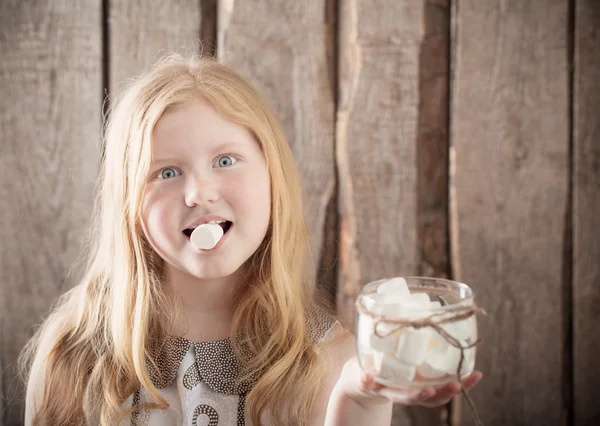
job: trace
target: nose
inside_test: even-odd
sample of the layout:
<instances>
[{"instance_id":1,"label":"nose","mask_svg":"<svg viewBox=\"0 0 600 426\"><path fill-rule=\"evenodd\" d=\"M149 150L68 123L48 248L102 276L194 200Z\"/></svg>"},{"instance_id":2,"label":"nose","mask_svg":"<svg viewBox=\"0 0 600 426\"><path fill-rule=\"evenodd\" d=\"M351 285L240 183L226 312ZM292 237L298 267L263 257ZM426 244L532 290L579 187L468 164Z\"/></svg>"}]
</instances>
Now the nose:
<instances>
[{"instance_id":1,"label":"nose","mask_svg":"<svg viewBox=\"0 0 600 426\"><path fill-rule=\"evenodd\" d=\"M198 178L190 179L186 186L184 195L186 206L193 207L197 205L204 205L214 203L219 200L219 191L216 183L208 177Z\"/></svg>"}]
</instances>

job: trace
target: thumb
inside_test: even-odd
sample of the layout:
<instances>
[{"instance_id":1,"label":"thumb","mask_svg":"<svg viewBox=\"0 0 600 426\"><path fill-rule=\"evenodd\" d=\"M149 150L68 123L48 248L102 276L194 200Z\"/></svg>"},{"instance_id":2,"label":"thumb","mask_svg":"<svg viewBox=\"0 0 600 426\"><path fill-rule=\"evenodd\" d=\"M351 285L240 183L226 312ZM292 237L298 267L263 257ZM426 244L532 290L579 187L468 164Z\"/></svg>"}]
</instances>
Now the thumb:
<instances>
[{"instance_id":1,"label":"thumb","mask_svg":"<svg viewBox=\"0 0 600 426\"><path fill-rule=\"evenodd\" d=\"M374 380L373 376L370 374L366 372L362 374L360 382L360 390L364 392L374 392L378 391L383 388L383 386Z\"/></svg>"}]
</instances>

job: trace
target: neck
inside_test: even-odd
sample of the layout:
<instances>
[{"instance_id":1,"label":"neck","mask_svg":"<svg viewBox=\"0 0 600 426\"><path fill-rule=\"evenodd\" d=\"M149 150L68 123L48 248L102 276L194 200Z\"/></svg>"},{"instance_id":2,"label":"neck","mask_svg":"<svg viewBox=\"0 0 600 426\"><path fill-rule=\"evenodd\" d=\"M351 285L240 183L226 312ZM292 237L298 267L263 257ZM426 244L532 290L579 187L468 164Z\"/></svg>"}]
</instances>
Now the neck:
<instances>
[{"instance_id":1,"label":"neck","mask_svg":"<svg viewBox=\"0 0 600 426\"><path fill-rule=\"evenodd\" d=\"M233 308L235 293L239 285L243 285L243 271L239 270L230 276L213 279L199 279L189 275L178 269L165 265L165 282L167 290L178 302L181 309L181 315L176 316L167 327L167 332L172 335L184 337L192 341L211 341L220 340L230 337L233 314Z\"/></svg>"}]
</instances>

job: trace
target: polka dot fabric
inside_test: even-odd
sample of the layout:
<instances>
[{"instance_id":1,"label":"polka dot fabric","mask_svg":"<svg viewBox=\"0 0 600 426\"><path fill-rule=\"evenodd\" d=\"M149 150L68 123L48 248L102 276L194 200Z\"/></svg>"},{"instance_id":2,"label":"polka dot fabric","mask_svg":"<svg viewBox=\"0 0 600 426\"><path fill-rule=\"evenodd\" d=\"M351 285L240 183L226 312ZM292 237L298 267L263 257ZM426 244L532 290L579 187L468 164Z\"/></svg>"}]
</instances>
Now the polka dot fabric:
<instances>
[{"instance_id":1,"label":"polka dot fabric","mask_svg":"<svg viewBox=\"0 0 600 426\"><path fill-rule=\"evenodd\" d=\"M192 420L192 425L197 426L197 420L200 415L205 415L208 419L208 426L218 426L219 417L215 409L211 406L202 404L195 409L194 414Z\"/></svg>"},{"instance_id":2,"label":"polka dot fabric","mask_svg":"<svg viewBox=\"0 0 600 426\"><path fill-rule=\"evenodd\" d=\"M199 372L197 363L193 363L187 370L183 378L183 384L186 389L191 390L198 384L202 381L201 377Z\"/></svg>"},{"instance_id":3,"label":"polka dot fabric","mask_svg":"<svg viewBox=\"0 0 600 426\"><path fill-rule=\"evenodd\" d=\"M154 365L149 362L150 379L170 405L166 410L140 408L133 411L130 425L137 424L149 426L168 425L197 426L201 425L218 426L242 426L249 425L249 421L244 418L246 397L259 378L253 378L242 381L238 380L242 371L241 365L235 356L230 339L211 342L192 342L184 338L168 336L160 346L151 350ZM318 342L335 323L335 318L317 308L310 308L306 311L308 334L314 340ZM135 407L151 400L147 392L137 390L125 403L125 407Z\"/></svg>"},{"instance_id":4,"label":"polka dot fabric","mask_svg":"<svg viewBox=\"0 0 600 426\"><path fill-rule=\"evenodd\" d=\"M150 363L147 364L150 374L150 378L155 386L160 389L164 388L171 384L175 379L179 367L191 344L189 340L167 336L166 340L158 350L153 350L156 367Z\"/></svg>"}]
</instances>

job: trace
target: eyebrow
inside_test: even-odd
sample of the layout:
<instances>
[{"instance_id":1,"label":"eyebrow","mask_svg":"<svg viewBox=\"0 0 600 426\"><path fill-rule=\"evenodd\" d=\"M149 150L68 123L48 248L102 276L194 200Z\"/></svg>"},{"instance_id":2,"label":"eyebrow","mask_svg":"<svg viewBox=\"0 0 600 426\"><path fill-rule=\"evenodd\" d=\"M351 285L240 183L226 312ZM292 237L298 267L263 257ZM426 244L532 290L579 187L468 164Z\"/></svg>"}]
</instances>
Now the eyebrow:
<instances>
[{"instance_id":1,"label":"eyebrow","mask_svg":"<svg viewBox=\"0 0 600 426\"><path fill-rule=\"evenodd\" d=\"M163 158L155 159L153 158L151 163L153 166L165 163L174 163L178 161L178 159L174 157L170 157L168 158Z\"/></svg>"},{"instance_id":2,"label":"eyebrow","mask_svg":"<svg viewBox=\"0 0 600 426\"><path fill-rule=\"evenodd\" d=\"M211 151L213 154L230 150L244 146L244 144L239 142L225 142L215 146ZM169 157L163 158L152 159L152 165L154 166L165 163L174 163L180 161L180 159L176 157Z\"/></svg>"},{"instance_id":3,"label":"eyebrow","mask_svg":"<svg viewBox=\"0 0 600 426\"><path fill-rule=\"evenodd\" d=\"M214 147L213 151L215 152L224 151L240 147L244 147L242 146L245 145L239 142L229 141L230 142L225 142L218 145Z\"/></svg>"}]
</instances>

